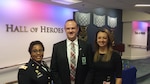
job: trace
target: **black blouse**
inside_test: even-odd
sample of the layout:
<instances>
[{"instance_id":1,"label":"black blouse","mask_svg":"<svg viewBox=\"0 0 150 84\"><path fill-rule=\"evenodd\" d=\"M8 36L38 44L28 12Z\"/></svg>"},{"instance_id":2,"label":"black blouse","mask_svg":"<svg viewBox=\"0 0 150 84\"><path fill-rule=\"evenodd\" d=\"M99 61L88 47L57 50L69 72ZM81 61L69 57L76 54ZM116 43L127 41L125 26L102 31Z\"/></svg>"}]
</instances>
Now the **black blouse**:
<instances>
[{"instance_id":1,"label":"black blouse","mask_svg":"<svg viewBox=\"0 0 150 84\"><path fill-rule=\"evenodd\" d=\"M113 52L111 57L110 61L106 62L98 61L99 62L94 62L88 74L86 79L85 84L103 84L103 81L109 81L110 83L111 84L115 84L115 78L121 78L122 74L122 62L121 57L117 52ZM102 55L99 57L103 57L103 54L99 54Z\"/></svg>"}]
</instances>

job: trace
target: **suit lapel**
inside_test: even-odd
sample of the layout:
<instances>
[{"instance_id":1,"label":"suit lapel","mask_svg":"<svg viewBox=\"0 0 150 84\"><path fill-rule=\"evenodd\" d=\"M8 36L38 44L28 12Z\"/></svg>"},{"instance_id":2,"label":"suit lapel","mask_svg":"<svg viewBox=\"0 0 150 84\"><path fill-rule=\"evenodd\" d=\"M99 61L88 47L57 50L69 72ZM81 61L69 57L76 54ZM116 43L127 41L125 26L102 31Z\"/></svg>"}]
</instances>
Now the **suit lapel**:
<instances>
[{"instance_id":1,"label":"suit lapel","mask_svg":"<svg viewBox=\"0 0 150 84\"><path fill-rule=\"evenodd\" d=\"M62 46L62 50L61 50L64 54L63 55L65 59L67 62L68 63L64 65L68 65L67 69L68 67L68 72L70 69L69 68L69 64L67 54L67 41L66 40L62 43L65 45Z\"/></svg>"},{"instance_id":2,"label":"suit lapel","mask_svg":"<svg viewBox=\"0 0 150 84\"><path fill-rule=\"evenodd\" d=\"M82 48L82 43L79 39L78 42L79 47L78 51L79 51L77 64L77 69L79 65L80 67L81 62L80 64L81 61L82 55L83 52L82 51L83 46Z\"/></svg>"},{"instance_id":3,"label":"suit lapel","mask_svg":"<svg viewBox=\"0 0 150 84\"><path fill-rule=\"evenodd\" d=\"M63 43L62 49L61 47L63 53L65 54L63 54L67 59L67 46L66 39Z\"/></svg>"}]
</instances>

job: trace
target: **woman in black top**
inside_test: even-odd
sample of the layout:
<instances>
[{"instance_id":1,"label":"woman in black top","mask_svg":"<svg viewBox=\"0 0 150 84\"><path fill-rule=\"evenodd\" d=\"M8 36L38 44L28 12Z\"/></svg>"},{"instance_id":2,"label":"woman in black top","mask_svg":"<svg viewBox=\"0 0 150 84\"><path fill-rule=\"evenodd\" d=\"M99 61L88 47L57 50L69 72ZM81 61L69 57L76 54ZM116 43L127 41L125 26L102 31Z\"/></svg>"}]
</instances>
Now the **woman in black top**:
<instances>
[{"instance_id":1,"label":"woman in black top","mask_svg":"<svg viewBox=\"0 0 150 84\"><path fill-rule=\"evenodd\" d=\"M121 57L118 53L113 50L112 45L113 39L111 34L109 30L105 28L100 30L96 33L95 47L95 51L94 56L93 63L86 79L85 84L122 84L122 62Z\"/></svg>"}]
</instances>

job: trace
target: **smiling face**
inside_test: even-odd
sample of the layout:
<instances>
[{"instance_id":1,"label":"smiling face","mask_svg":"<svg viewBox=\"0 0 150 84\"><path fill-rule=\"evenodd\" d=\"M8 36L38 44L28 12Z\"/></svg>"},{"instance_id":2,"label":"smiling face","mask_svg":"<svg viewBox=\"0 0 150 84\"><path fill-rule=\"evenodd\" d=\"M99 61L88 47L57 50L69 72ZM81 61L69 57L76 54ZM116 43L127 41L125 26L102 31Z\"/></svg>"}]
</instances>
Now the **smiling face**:
<instances>
[{"instance_id":1,"label":"smiling face","mask_svg":"<svg viewBox=\"0 0 150 84\"><path fill-rule=\"evenodd\" d=\"M106 32L99 32L97 35L97 43L99 46L100 47L107 47L108 43L108 36Z\"/></svg>"},{"instance_id":2,"label":"smiling face","mask_svg":"<svg viewBox=\"0 0 150 84\"><path fill-rule=\"evenodd\" d=\"M36 61L38 62L42 61L44 53L44 51L42 45L38 44L37 44L33 45L33 46L31 50L31 58Z\"/></svg>"},{"instance_id":3,"label":"smiling face","mask_svg":"<svg viewBox=\"0 0 150 84\"><path fill-rule=\"evenodd\" d=\"M72 21L67 21L65 25L65 31L68 39L72 41L74 41L76 38L78 33L78 29L79 30L77 25L75 21L71 20Z\"/></svg>"}]
</instances>

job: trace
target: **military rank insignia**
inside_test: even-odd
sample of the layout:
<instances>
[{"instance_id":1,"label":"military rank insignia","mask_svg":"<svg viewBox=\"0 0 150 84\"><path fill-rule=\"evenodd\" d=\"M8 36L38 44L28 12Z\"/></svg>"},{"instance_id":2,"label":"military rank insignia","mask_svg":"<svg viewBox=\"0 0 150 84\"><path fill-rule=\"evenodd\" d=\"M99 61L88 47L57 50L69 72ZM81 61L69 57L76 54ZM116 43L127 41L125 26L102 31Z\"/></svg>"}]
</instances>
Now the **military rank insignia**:
<instances>
[{"instance_id":1,"label":"military rank insignia","mask_svg":"<svg viewBox=\"0 0 150 84\"><path fill-rule=\"evenodd\" d=\"M43 76L43 74L37 70L35 70L36 74L37 74L37 78L41 78L39 77Z\"/></svg>"},{"instance_id":2,"label":"military rank insignia","mask_svg":"<svg viewBox=\"0 0 150 84\"><path fill-rule=\"evenodd\" d=\"M24 69L25 70L29 67L25 65L23 65L18 68L20 69Z\"/></svg>"}]
</instances>

